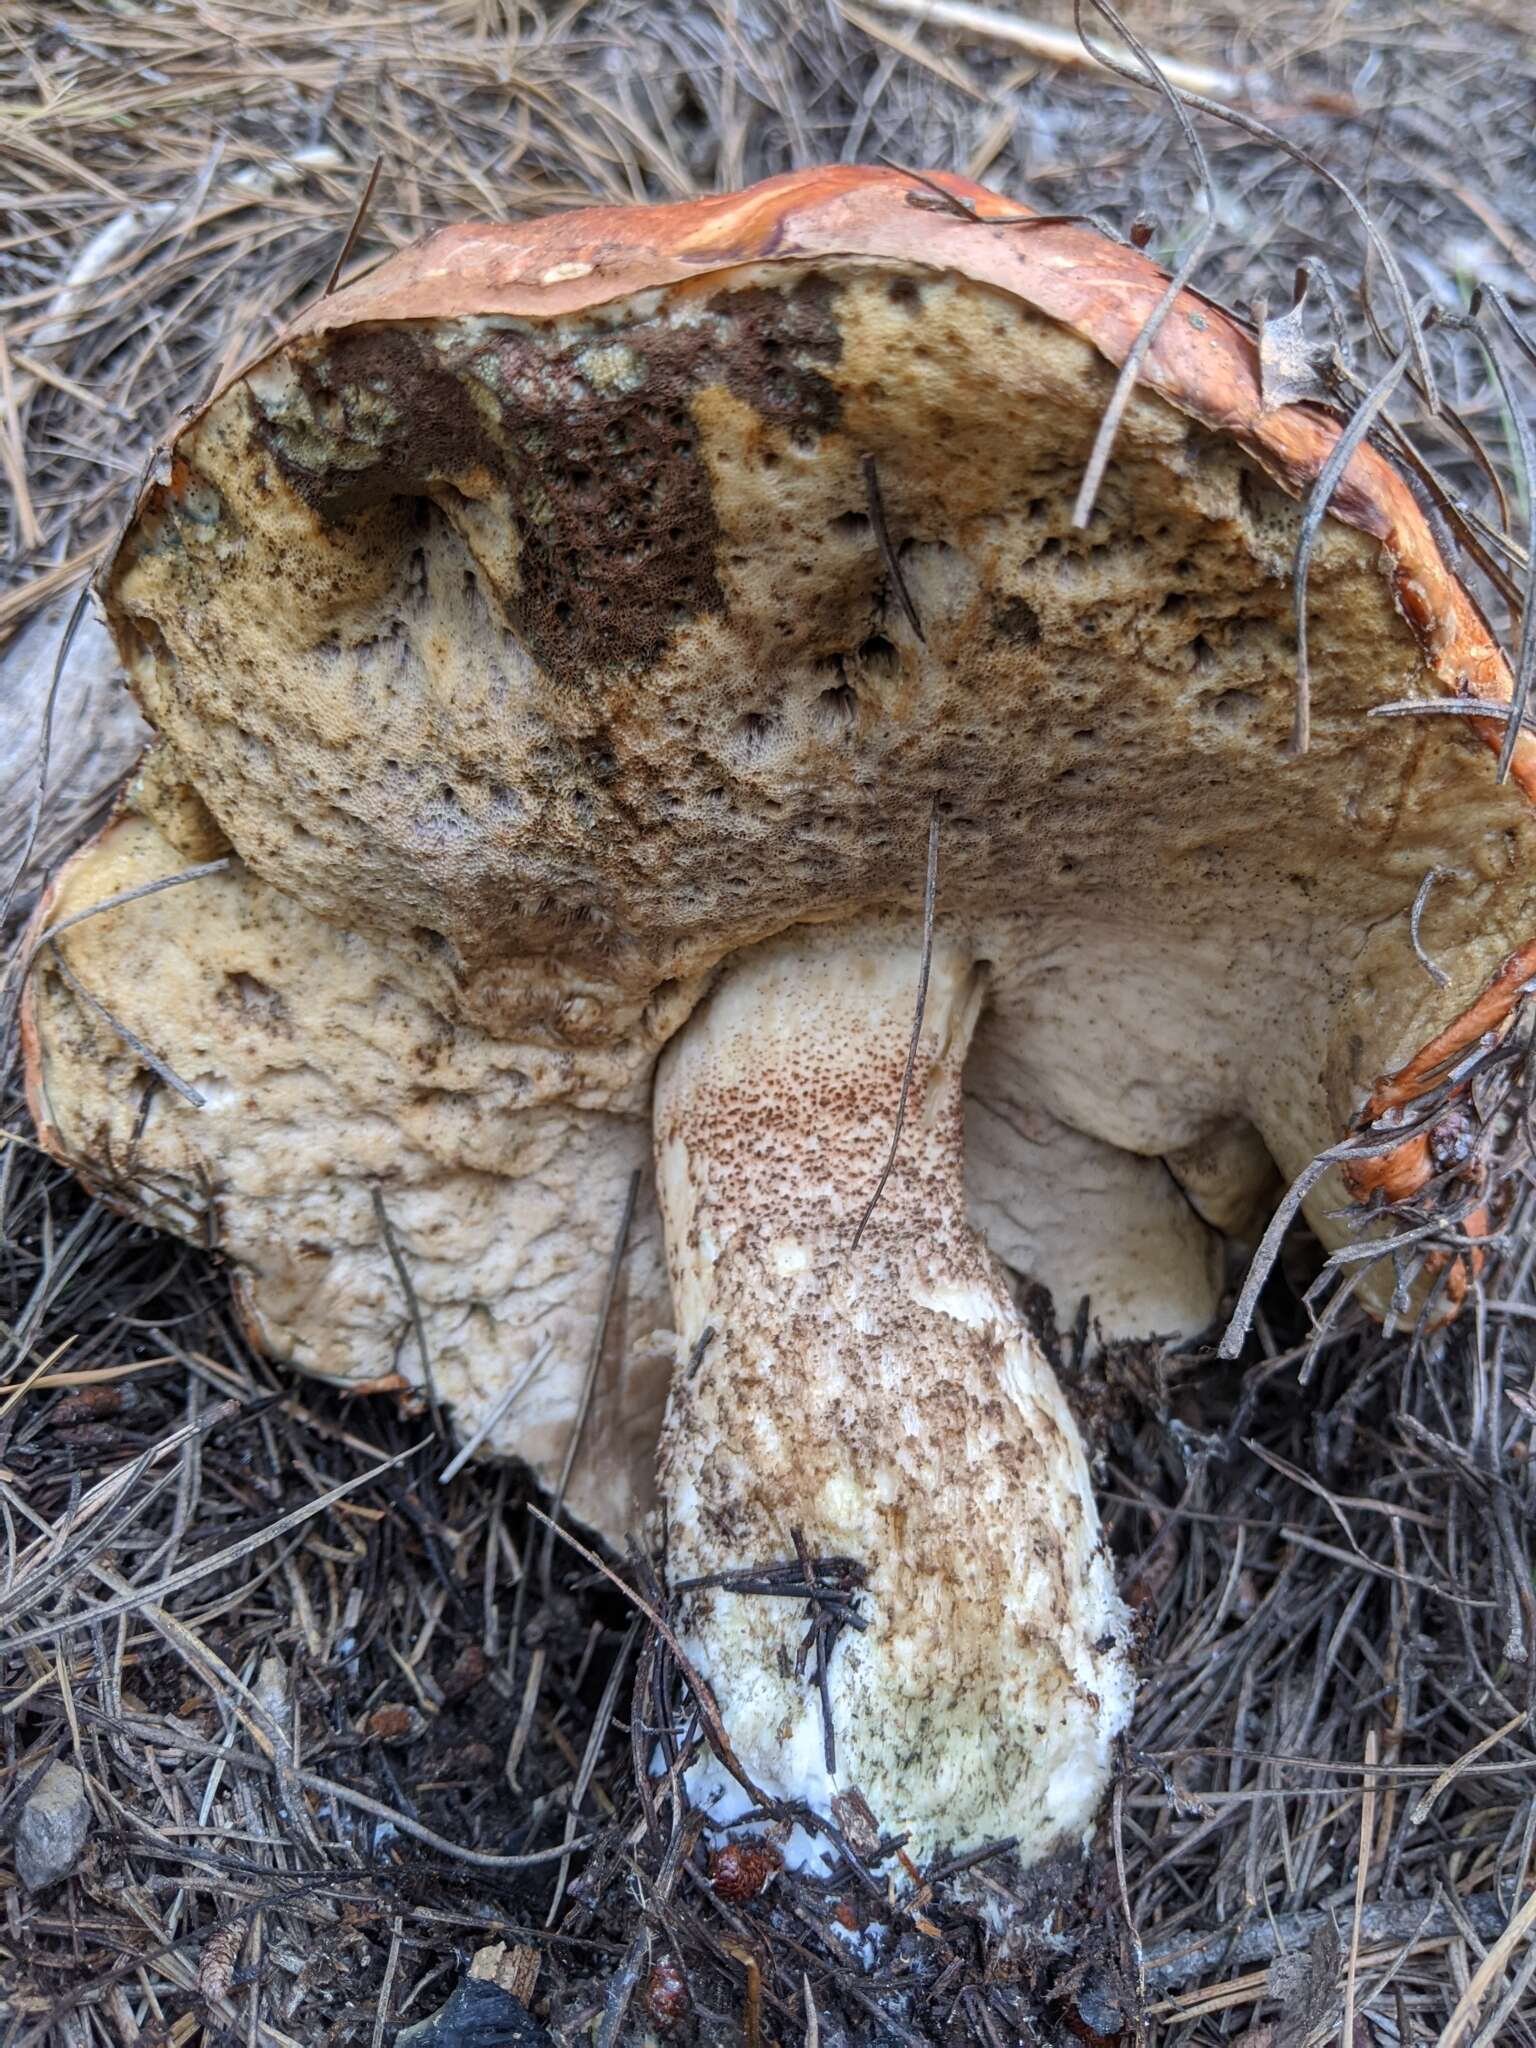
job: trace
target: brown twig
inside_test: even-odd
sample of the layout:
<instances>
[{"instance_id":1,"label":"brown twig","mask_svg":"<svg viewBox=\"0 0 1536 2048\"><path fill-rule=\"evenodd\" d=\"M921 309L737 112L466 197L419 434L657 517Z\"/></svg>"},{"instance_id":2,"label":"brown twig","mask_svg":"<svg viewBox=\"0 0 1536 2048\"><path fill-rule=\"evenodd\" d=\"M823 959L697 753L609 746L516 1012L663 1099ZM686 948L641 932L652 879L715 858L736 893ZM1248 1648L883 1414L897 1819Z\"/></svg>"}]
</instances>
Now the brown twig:
<instances>
[{"instance_id":1,"label":"brown twig","mask_svg":"<svg viewBox=\"0 0 1536 2048\"><path fill-rule=\"evenodd\" d=\"M329 297L337 289L344 267L354 248L365 223L383 166L384 159L382 151L375 158L321 296Z\"/></svg>"},{"instance_id":2,"label":"brown twig","mask_svg":"<svg viewBox=\"0 0 1536 2048\"><path fill-rule=\"evenodd\" d=\"M931 966L936 903L940 828L940 812L936 799L930 815L925 875L922 947L912 1028L899 1093L890 1148L878 1180L860 1219L850 1243L850 1254L855 1252L893 1171L898 1153L921 1038Z\"/></svg>"}]
</instances>

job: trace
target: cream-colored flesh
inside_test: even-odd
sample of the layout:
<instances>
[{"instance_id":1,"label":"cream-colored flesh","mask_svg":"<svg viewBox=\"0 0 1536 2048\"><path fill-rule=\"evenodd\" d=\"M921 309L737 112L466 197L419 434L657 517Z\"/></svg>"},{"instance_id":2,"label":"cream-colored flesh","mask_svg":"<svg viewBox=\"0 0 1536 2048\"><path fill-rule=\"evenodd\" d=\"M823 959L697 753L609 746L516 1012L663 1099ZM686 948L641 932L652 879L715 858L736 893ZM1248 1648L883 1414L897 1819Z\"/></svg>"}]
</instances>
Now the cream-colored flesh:
<instances>
[{"instance_id":1,"label":"cream-colored flesh","mask_svg":"<svg viewBox=\"0 0 1536 2048\"><path fill-rule=\"evenodd\" d=\"M461 1015L441 947L333 930L235 861L228 869L85 919L57 945L76 981L196 1092L196 1104L155 1081L122 1035L75 996L45 948L34 971L35 1107L52 1144L81 1162L114 1199L162 1227L210 1245L232 1264L247 1330L270 1353L340 1385L434 1391L461 1442L478 1437L488 1455L519 1456L551 1487L564 1466L602 1308L606 1272L634 1171L642 1176L568 1504L619 1542L650 1505L656 1427L665 1388L669 1310L648 1161L648 1064L610 1061L603 1107L570 1100L570 1053L537 1037L494 1038ZM173 875L217 849L169 840L179 820L142 775L134 795L157 815L127 814L65 870L50 910L54 922Z\"/></svg>"},{"instance_id":2,"label":"cream-colored flesh","mask_svg":"<svg viewBox=\"0 0 1536 2048\"><path fill-rule=\"evenodd\" d=\"M969 1212L993 1252L1024 1279L1050 1289L1059 1323L1070 1328L1084 1299L1095 1327L1104 1338L1196 1336L1213 1321L1219 1305L1223 1264L1219 1240L1195 1212L1164 1160L1120 1149L1059 1121L1042 1105L1039 1078L1010 1054L1011 1047L988 1018L981 1027L966 1066L965 1177Z\"/></svg>"},{"instance_id":3,"label":"cream-colored flesh","mask_svg":"<svg viewBox=\"0 0 1536 2048\"><path fill-rule=\"evenodd\" d=\"M232 1263L247 1328L270 1353L338 1384L426 1389L414 1321L373 1200L381 1198L422 1319L433 1387L461 1442L475 1436L489 1455L519 1455L549 1484L563 1467L631 1170L647 1166L650 1061L677 1014L651 1007L638 1026L649 1042L579 1052L545 1029L505 1021L498 1035L467 1015L450 957L423 935L340 934L237 861L224 873L124 904L69 930L58 947L78 983L197 1090L200 1107L159 1086L127 1042L73 993L45 948L31 982L37 1108L52 1140L122 1202L160 1226L214 1245ZM1093 1137L1061 1120L1077 1107L1050 1000L1039 1028L1020 1031L989 1013L967 1062L966 1194L971 1218L1001 1259L1051 1292L1069 1324L1084 1293L1102 1336L1192 1335L1214 1314L1211 1241L1158 1159L1122 1150L1127 1137L1153 1154L1178 1121L1182 1069L1171 1045L1162 1057L1171 1084L1133 1128L1106 1090L1105 1132ZM590 1416L567 1500L575 1512L620 1544L648 1506L671 1336L655 1194L644 1170ZM157 752L136 777L124 816L67 867L49 911L54 922L228 852L209 819ZM1054 943L1044 926L978 940L990 958L1050 958ZM1117 1011L1081 1030L1112 1033ZM1158 1008L1149 997L1132 1004L1143 1021Z\"/></svg>"},{"instance_id":4,"label":"cream-colored flesh","mask_svg":"<svg viewBox=\"0 0 1536 2048\"><path fill-rule=\"evenodd\" d=\"M765 1794L834 1814L834 1799L856 1791L915 1861L1010 1834L1027 1862L1085 1833L1106 1783L1111 1739L1128 1721L1132 1692L1121 1608L1099 1532L1083 1447L1062 1395L966 1212L960 1073L984 987L970 947L939 938L896 1164L855 1249L854 1235L890 1148L912 1021L921 952L909 919L795 933L742 954L662 1059L655 1106L658 1179L677 1318L679 1370L663 1432L660 1468L673 1581L794 1559L797 1530L813 1555L853 1557L866 1567L865 1630L845 1629L833 1653L829 1689L837 1763L827 1770L818 1695L793 1669L806 1618L799 1602L711 1589L688 1595L683 1611L687 1647L715 1689L737 1756ZM716 1332L692 1371L687 1362L707 1326ZM706 1770L695 1789L708 1800L723 1782Z\"/></svg>"}]
</instances>

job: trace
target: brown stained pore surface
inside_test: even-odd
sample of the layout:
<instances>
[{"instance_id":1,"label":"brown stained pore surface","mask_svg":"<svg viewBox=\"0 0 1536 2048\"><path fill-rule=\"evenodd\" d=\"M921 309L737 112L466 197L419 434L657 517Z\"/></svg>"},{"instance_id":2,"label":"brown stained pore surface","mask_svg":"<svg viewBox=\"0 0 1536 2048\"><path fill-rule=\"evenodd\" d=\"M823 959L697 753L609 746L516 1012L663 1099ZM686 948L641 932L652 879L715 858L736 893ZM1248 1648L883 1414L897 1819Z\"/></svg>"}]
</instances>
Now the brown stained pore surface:
<instances>
[{"instance_id":1,"label":"brown stained pore surface","mask_svg":"<svg viewBox=\"0 0 1536 2048\"><path fill-rule=\"evenodd\" d=\"M443 942L455 1020L565 1056L564 1088L600 1101L603 1049L652 1045L731 950L789 926L914 900L932 805L944 821L944 905L995 968L988 1048L1049 1117L1152 1158L1255 1128L1284 1171L1297 1172L1422 1045L1451 1040L1474 1007L1536 928L1528 743L1503 790L1469 720L1368 719L1383 700L1508 687L1497 653L1399 478L1369 449L1353 460L1314 553L1309 593L1314 745L1287 766L1295 654L1289 572L1305 490L1337 438L1334 422L1305 408L1262 413L1251 343L1231 319L1192 296L1175 308L1127 410L1091 526L1073 528L1072 503L1122 356L1163 285L1145 259L1082 228L989 228L995 197L965 188L981 220L946 215L901 175L844 169L689 207L592 214L524 228L452 231L317 310L182 433L169 480L152 486L108 576L108 597L142 702L253 873L338 928ZM1408 944L1408 914L1429 868L1447 870L1423 915L1422 942L1451 978L1436 988ZM870 519L871 461L886 533Z\"/></svg>"},{"instance_id":2,"label":"brown stained pore surface","mask_svg":"<svg viewBox=\"0 0 1536 2048\"><path fill-rule=\"evenodd\" d=\"M745 263L864 254L958 273L1003 288L1084 336L1114 364L1124 360L1161 297L1167 278L1138 250L1069 220L1012 227L1027 207L950 173L926 174L920 183L902 172L840 164L767 180L742 192L654 209L600 208L508 226L473 224L446 230L302 316L294 331L322 331L357 320L435 318L455 304L540 318L562 317L643 290ZM1299 495L1315 479L1338 435L1337 421L1311 405L1264 409L1255 344L1248 330L1222 307L1188 290L1180 296L1143 361L1140 380L1194 418L1240 439L1270 473ZM1442 558L1409 488L1381 456L1367 446L1353 455L1333 497L1334 515L1387 543L1402 607L1444 670L1444 687L1502 701L1509 691L1506 667L1485 624ZM1527 737L1516 750L1515 773L1536 781L1536 744ZM953 212L935 200L935 185L956 195Z\"/></svg>"},{"instance_id":3,"label":"brown stained pore surface","mask_svg":"<svg viewBox=\"0 0 1536 2048\"><path fill-rule=\"evenodd\" d=\"M1518 882L1536 848L1524 792L1493 789L1484 747L1461 721L1367 721L1372 704L1435 687L1376 542L1337 523L1323 529L1310 578L1315 742L1304 763L1282 766L1295 659L1287 573L1299 512L1233 439L1192 424L1150 392L1132 402L1092 526L1072 528L1072 501L1112 377L1080 336L993 287L889 260L763 265L541 323L467 315L412 327L384 354L349 355L351 331L303 339L232 388L183 442L190 481L151 504L119 564L114 599L137 642L136 684L251 866L337 924L441 932L464 964L464 1010L494 1032L530 1029L577 1048L626 1033L655 990L784 925L911 898L932 801L944 814L946 904L981 923L1001 1016L1050 1111L1108 1141L1155 1154L1236 1118L1254 1123L1292 1171L1336 1133L1371 1085L1474 999L1533 924ZM1032 992L1049 982L1057 1015L1091 1021L1138 1108L1083 1104ZM1405 944L1407 912L1429 866L1455 868L1426 912L1424 940L1454 979L1442 997ZM870 525L865 456L874 456L891 560ZM453 387L465 425L443 430Z\"/></svg>"},{"instance_id":4,"label":"brown stained pore surface","mask_svg":"<svg viewBox=\"0 0 1536 2048\"><path fill-rule=\"evenodd\" d=\"M592 674L657 659L679 623L724 606L713 563L719 535L690 401L698 387L718 380L772 421L803 437L825 432L838 420L839 394L814 365L835 361L841 342L824 281L811 276L798 290L721 293L698 325L628 321L610 342L599 332L558 346L503 327L452 334L373 324L342 331L323 351L296 351L291 363L299 394L279 388L264 411L259 379L253 439L270 449L287 483L328 524L389 500L432 493L474 533L477 508L496 490L516 540L515 590L499 593L514 610L519 634L553 682L578 689Z\"/></svg>"}]
</instances>

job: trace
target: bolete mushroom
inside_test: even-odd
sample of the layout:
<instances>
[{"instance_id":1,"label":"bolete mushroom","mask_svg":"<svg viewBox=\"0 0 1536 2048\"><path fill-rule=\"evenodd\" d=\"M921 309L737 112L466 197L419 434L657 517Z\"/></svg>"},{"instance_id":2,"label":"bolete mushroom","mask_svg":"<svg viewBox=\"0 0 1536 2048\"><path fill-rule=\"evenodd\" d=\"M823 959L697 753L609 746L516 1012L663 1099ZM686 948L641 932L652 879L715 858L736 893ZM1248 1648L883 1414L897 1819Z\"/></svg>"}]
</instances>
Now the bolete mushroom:
<instances>
[{"instance_id":1,"label":"bolete mushroom","mask_svg":"<svg viewBox=\"0 0 1536 2048\"><path fill-rule=\"evenodd\" d=\"M1287 760L1295 667L1290 570L1301 507L1340 434L1322 409L1264 409L1250 333L1186 291L1148 351L1087 527L1072 503L1115 376L1166 284L1138 251L951 179L841 166L719 199L446 231L314 307L177 433L103 579L131 684L160 737L110 830L65 871L39 930L232 848L226 868L88 917L39 950L27 1011L31 1088L44 1141L123 1202L224 1245L259 1340L333 1379L432 1381L462 1429L554 1476L566 1460L629 1182L654 1137L570 1499L587 1519L618 1532L645 1500L666 1365L674 1376L659 1458L669 1559L686 1639L749 1779L825 1815L854 1790L914 1859L1008 1834L1033 1858L1088 1827L1132 1699L1125 1633L1077 1430L1004 1269L1047 1283L1069 1319L1084 1294L1105 1333L1197 1333L1218 1306L1222 1231L1248 1232L1287 1178L1366 1116L1406 1105L1404 1145L1311 1186L1306 1210L1326 1243L1349 1235L1351 1197L1419 1187L1441 1163L1411 1107L1509 1017L1536 965L1536 755L1522 734L1507 784L1493 774L1508 672L1401 477L1368 446L1346 465L1310 559L1311 751ZM796 1670L804 1607L744 1587L791 1559L847 1558L865 1579L824 1662ZM1386 702L1488 699L1490 717L1369 717ZM932 931L922 906L937 833Z\"/></svg>"}]
</instances>

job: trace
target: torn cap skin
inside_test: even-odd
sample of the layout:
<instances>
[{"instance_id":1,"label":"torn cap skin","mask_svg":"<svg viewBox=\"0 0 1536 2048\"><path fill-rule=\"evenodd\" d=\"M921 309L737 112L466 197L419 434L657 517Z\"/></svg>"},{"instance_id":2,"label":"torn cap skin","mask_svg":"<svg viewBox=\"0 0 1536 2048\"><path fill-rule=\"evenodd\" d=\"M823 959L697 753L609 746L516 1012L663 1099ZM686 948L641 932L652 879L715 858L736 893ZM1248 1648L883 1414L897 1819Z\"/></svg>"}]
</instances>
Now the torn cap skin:
<instances>
[{"instance_id":1,"label":"torn cap skin","mask_svg":"<svg viewBox=\"0 0 1536 2048\"><path fill-rule=\"evenodd\" d=\"M1080 1446L970 1227L1070 1313L1087 1293L1108 1333L1194 1333L1216 1310L1221 1230L1251 1230L1273 1190L1366 1115L1411 1105L1509 1017L1536 965L1536 753L1523 735L1503 787L1492 770L1502 719L1368 717L1391 700L1508 699L1506 665L1399 475L1368 446L1346 466L1311 560L1312 748L1287 761L1295 666L1290 570L1304 498L1340 433L1320 408L1263 409L1252 337L1218 306L1185 292L1149 350L1088 527L1071 508L1115 375L1166 284L1140 253L1076 224L1005 225L1020 209L962 181L843 166L692 204L448 230L313 308L175 436L103 580L131 684L160 739L118 822L64 874L49 919L185 865L206 833L234 850L230 869L79 924L39 956L26 1013L32 1094L47 1142L121 1200L227 1247L254 1327L272 1349L333 1377L422 1379L421 1350L373 1196L392 1220L442 1397L468 1437L551 1342L490 1440L551 1478L565 1456L629 1175L645 1155L657 1058L679 1130L738 1055L719 1025L764 944L847 945L850 974L882 937L858 1083L891 1121L890 1065L935 806L942 840L934 987L950 1037L920 1053L916 1125L881 1200L911 1213L903 1174L935 1177L932 1259L879 1231L844 1270L848 1190L806 1248L840 1320L818 1348L732 1335L675 1397L663 1453L669 1500L696 1488L691 1556L759 1563L769 1504L731 1524L687 1465L772 1351L924 1406L947 1315L965 1413L997 1359L1024 1518L1060 1499L1035 1588L1062 1668L1039 1753L1081 1758L1081 1797L1003 1785L1023 1736L1011 1721L950 1809L973 1841L1011 1814L1031 1854L1083 1826L1129 1694L1115 1624L1087 1640L1102 1580ZM645 1499L668 1312L656 1206L646 1187L622 1271L574 1504L615 1533ZM877 1564L903 1484L901 1407L860 1413L841 1477L806 1457L806 1496L772 1506L775 1542L795 1512L811 1547L852 1541L828 1500L864 1500L879 1628L838 1642L848 1695L906 1725L899 1645L929 1641ZM767 1256L762 1188L737 1150L659 1134L678 1324ZM1350 1235L1349 1200L1421 1184L1437 1167L1432 1133L1311 1190L1307 1213L1327 1243ZM699 1659L718 1672L731 1627L794 1658L796 1620L721 1621L734 1596L696 1603ZM936 1846L944 1812L838 1731L899 1827ZM990 1595L1003 1641L1019 1641L1023 1564L1000 1553ZM850 1177L881 1155L846 1103L827 1122ZM788 1103L815 1100L796 1038L762 1055ZM103 1007L205 1098L154 1085ZM1443 988L1413 953L1409 911L1428 870L1441 868L1420 932ZM957 1158L953 1093L971 1019L959 987L979 991ZM981 1440L958 1429L933 1448L945 1488ZM763 1315L807 1315L804 1279L786 1273ZM707 1252L679 1220L708 1210L735 1233ZM941 1614L943 1591L912 1564L901 1597ZM816 1741L798 1736L807 1795L828 1796ZM931 1725L960 1744L962 1684ZM1035 1416L1049 1414L1066 1448L1046 1461ZM785 1201L817 1170L796 1157Z\"/></svg>"}]
</instances>

